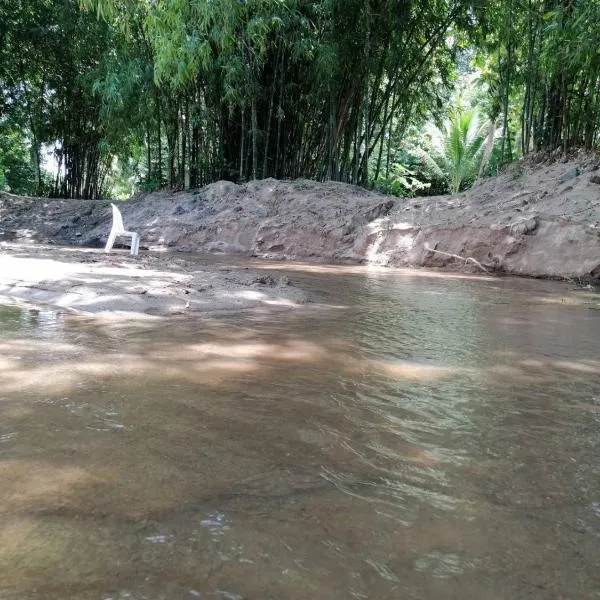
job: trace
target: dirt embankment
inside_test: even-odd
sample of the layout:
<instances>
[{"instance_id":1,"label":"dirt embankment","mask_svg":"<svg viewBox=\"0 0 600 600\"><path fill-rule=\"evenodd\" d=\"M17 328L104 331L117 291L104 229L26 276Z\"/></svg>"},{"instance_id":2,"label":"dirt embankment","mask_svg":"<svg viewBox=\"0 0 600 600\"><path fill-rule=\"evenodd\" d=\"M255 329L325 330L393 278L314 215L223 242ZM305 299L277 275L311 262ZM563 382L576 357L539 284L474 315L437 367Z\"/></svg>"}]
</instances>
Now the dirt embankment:
<instances>
[{"instance_id":1,"label":"dirt embankment","mask_svg":"<svg viewBox=\"0 0 600 600\"><path fill-rule=\"evenodd\" d=\"M390 197L345 184L326 182L264 180L241 186L221 181L191 193L157 193L120 204L126 227L141 232L141 248L169 247L184 251L215 252L249 255L268 258L361 263L495 272L541 277L594 279L600 276L600 160L583 154L573 161L516 165L505 174L481 181L464 194L407 200ZM31 199L0 194L0 240L29 239L48 243L100 247L105 243L112 220L108 202Z\"/></svg>"}]
</instances>

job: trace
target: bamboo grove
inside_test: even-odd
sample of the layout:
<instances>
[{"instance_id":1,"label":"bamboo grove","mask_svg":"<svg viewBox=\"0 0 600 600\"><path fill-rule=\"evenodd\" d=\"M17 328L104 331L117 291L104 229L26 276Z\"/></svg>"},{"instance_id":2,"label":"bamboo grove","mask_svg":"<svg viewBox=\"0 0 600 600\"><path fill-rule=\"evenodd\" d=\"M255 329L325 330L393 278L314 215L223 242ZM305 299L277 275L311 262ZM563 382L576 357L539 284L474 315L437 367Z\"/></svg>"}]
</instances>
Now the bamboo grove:
<instances>
[{"instance_id":1,"label":"bamboo grove","mask_svg":"<svg viewBox=\"0 0 600 600\"><path fill-rule=\"evenodd\" d=\"M116 160L138 172L142 187L194 188L222 178L239 181L265 177L331 179L368 186L389 176L398 145L409 128L444 114L465 53L470 56L486 87L481 109L501 130L495 145L499 165L534 151L597 146L600 120L600 0L80 0L0 0L0 167L30 181L26 191L73 198L100 197ZM51 179L41 171L42 154L50 147L56 167ZM27 149L27 157L13 149L19 138ZM16 167L27 161L28 176Z\"/></svg>"},{"instance_id":2,"label":"bamboo grove","mask_svg":"<svg viewBox=\"0 0 600 600\"><path fill-rule=\"evenodd\" d=\"M502 162L506 162L531 152L561 148L566 152L570 147L583 147L591 149L597 146L600 111L600 2L596 0L499 0L486 2L488 10L477 42L481 65L485 65L493 98L492 117L501 116L502 130L500 141Z\"/></svg>"}]
</instances>

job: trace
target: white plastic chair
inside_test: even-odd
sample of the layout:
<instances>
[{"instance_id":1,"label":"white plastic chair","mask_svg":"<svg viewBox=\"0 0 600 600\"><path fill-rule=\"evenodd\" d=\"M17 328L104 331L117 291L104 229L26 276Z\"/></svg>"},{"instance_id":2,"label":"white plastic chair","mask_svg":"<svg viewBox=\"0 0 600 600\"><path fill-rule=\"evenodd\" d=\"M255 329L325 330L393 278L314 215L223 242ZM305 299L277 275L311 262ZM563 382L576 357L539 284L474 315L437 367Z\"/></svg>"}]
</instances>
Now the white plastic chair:
<instances>
[{"instance_id":1,"label":"white plastic chair","mask_svg":"<svg viewBox=\"0 0 600 600\"><path fill-rule=\"evenodd\" d=\"M139 249L139 244L140 238L138 233L125 230L121 213L117 206L111 202L113 219L112 227L105 248L105 252L110 252L117 236L130 237L131 239L131 245L130 252L131 256L137 256Z\"/></svg>"}]
</instances>

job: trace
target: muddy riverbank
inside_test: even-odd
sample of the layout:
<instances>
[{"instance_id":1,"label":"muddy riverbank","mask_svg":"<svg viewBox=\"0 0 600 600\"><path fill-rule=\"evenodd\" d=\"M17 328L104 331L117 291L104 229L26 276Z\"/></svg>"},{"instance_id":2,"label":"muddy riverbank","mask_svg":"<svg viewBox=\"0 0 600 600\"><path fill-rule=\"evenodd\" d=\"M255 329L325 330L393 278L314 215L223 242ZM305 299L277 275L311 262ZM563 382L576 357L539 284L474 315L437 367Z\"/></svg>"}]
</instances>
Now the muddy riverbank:
<instances>
[{"instance_id":1,"label":"muddy riverbank","mask_svg":"<svg viewBox=\"0 0 600 600\"><path fill-rule=\"evenodd\" d=\"M191 192L157 192L120 204L126 226L141 233L141 249L174 249L184 251L233 254L283 260L418 267L458 271L500 273L524 276L589 280L600 277L600 162L596 157L582 154L567 162L550 159L517 164L500 176L483 180L466 193L453 196L399 199L336 182L278 181L271 179L240 185L222 181ZM0 242L29 242L99 248L105 243L111 224L111 213L108 201L55 200L26 198L0 193Z\"/></svg>"},{"instance_id":2,"label":"muddy riverbank","mask_svg":"<svg viewBox=\"0 0 600 600\"><path fill-rule=\"evenodd\" d=\"M290 279L251 268L230 266L224 263L212 264L206 261L191 260L183 255L145 253L137 258L131 258L124 251L106 255L100 250L3 243L0 247L0 304L30 303L87 313L135 313L150 316L159 316L194 313L213 314L238 310L268 308L292 308L315 302L319 299L303 291Z\"/></svg>"}]
</instances>

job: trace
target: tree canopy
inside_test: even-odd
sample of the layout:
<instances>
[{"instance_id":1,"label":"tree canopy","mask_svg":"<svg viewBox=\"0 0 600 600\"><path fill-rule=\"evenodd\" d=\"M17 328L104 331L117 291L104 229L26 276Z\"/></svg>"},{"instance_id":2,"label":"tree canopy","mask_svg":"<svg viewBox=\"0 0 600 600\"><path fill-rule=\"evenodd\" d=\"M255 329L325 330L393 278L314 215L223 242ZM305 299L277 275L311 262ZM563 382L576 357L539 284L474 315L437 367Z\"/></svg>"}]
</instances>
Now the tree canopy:
<instances>
[{"instance_id":1,"label":"tree canopy","mask_svg":"<svg viewBox=\"0 0 600 600\"><path fill-rule=\"evenodd\" d=\"M464 69L477 70L482 88L477 109L482 121L501 124L494 150L496 166L532 152L577 146L595 147L598 141L600 78L600 0L80 0L0 0L0 185L16 191L77 198L101 196L118 173L136 180L141 188L193 188L223 178L238 181L264 177L330 179L368 186L388 181L405 168L398 163L408 132L448 114L451 93ZM43 170L49 162L51 177Z\"/></svg>"}]
</instances>

